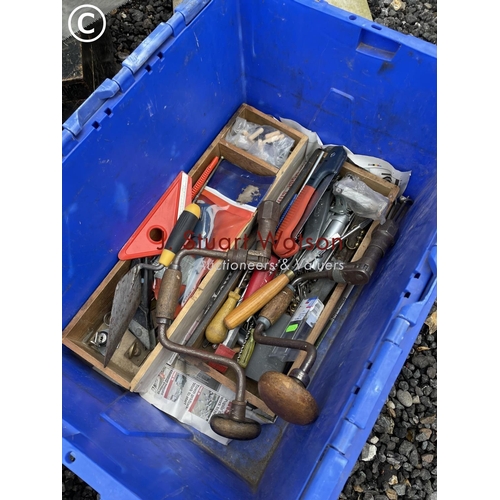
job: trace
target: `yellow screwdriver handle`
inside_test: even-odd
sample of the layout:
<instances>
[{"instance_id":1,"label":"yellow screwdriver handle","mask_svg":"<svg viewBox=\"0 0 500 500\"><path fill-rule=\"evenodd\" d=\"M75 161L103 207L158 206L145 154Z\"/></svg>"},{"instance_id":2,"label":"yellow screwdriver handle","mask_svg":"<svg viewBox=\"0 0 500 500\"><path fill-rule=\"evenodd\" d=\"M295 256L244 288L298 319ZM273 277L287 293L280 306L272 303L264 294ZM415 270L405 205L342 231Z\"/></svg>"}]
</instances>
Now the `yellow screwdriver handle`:
<instances>
[{"instance_id":1,"label":"yellow screwdriver handle","mask_svg":"<svg viewBox=\"0 0 500 500\"><path fill-rule=\"evenodd\" d=\"M237 361L240 366L244 368L247 367L255 348L255 341L253 337L253 330L249 336L238 357Z\"/></svg>"},{"instance_id":2,"label":"yellow screwdriver handle","mask_svg":"<svg viewBox=\"0 0 500 500\"><path fill-rule=\"evenodd\" d=\"M294 276L293 272L289 270L270 281L263 286L243 301L225 317L224 321L225 325L229 330L237 327L261 309L276 295L287 285Z\"/></svg>"},{"instance_id":3,"label":"yellow screwdriver handle","mask_svg":"<svg viewBox=\"0 0 500 500\"><path fill-rule=\"evenodd\" d=\"M213 344L221 344L226 338L228 330L225 326L224 321L225 317L234 309L240 297L240 295L234 291L228 293L228 297L207 327L205 333L206 339Z\"/></svg>"},{"instance_id":4,"label":"yellow screwdriver handle","mask_svg":"<svg viewBox=\"0 0 500 500\"><path fill-rule=\"evenodd\" d=\"M195 227L201 216L201 208L196 203L190 203L182 212L175 225L165 244L165 247L160 256L159 263L166 267L170 265L176 255L182 247Z\"/></svg>"}]
</instances>

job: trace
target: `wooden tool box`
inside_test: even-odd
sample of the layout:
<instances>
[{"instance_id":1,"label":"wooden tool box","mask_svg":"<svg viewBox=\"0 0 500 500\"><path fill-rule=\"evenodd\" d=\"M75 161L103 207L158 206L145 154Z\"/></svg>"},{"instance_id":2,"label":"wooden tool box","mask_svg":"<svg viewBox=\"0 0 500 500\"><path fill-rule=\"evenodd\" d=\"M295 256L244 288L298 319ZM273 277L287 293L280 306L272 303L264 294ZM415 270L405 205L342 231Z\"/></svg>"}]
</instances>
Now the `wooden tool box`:
<instances>
[{"instance_id":1,"label":"wooden tool box","mask_svg":"<svg viewBox=\"0 0 500 500\"><path fill-rule=\"evenodd\" d=\"M261 175L274 175L275 179L264 199L276 199L289 183L293 175L305 158L308 139L305 135L246 104L242 104L202 156L189 172L194 184L213 158L221 155L230 162L246 170ZM124 355L136 339L128 330L108 366L104 368L102 355L88 345L88 340L95 332L105 328L104 318L111 309L116 285L130 267L130 261L119 261L102 282L63 331L61 342L107 377L126 389L135 392L147 391L161 368L172 354L158 344L145 358L139 366ZM225 138L238 116L258 125L270 125L294 139L295 143L287 160L279 169L227 142ZM195 317L202 313L210 298L228 272L219 268L217 262L204 278L196 291L181 310L168 332L170 340L180 342ZM341 169L341 176L351 172L356 175L370 187L388 198L392 203L398 195L398 187L358 167L346 162ZM339 283L326 303L323 311L307 340L312 343L317 340L328 321L345 287ZM229 369L224 375L195 357L188 360L211 377L234 391L236 387L234 374ZM257 383L248 379L246 399L252 405L260 409L272 419L274 415L258 396ZM370 227L352 259L356 260L362 256L369 242L376 223ZM304 353L300 352L292 368L298 366L303 359ZM201 347L204 335L194 341L194 347ZM249 224L241 234L248 232Z\"/></svg>"}]
</instances>

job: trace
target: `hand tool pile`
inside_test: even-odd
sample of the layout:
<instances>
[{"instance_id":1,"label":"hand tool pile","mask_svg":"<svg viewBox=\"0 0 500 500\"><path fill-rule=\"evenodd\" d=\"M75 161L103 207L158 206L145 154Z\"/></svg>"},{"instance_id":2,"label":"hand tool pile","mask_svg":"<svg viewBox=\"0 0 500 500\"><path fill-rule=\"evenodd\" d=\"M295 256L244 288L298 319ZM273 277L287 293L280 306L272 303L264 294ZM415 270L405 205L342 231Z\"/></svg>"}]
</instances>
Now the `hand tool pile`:
<instances>
[{"instance_id":1,"label":"hand tool pile","mask_svg":"<svg viewBox=\"0 0 500 500\"><path fill-rule=\"evenodd\" d=\"M317 148L300 166L292 184L275 199L265 199L259 203L251 232L243 245L235 245L227 250L209 249L187 244L185 235L192 233L203 214L196 202L220 162L196 184L192 203L184 210L159 257L134 263L116 287L107 331L98 332L91 342L104 356L104 367L109 363L127 328L138 340L127 352L129 359L140 358L139 353L149 352L159 343L170 352L201 359L222 373L232 370L236 376L236 389L229 413L212 415L210 426L214 432L229 439L249 440L257 437L261 430L260 423L245 416L247 377L257 381L259 396L274 414L293 424L308 425L317 418L320 410L316 401L307 389L310 379L309 373L316 360L316 346L307 341L307 336L338 283L346 285L339 303L343 304L355 286L362 286L369 281L379 262L395 243L400 222L413 201L402 195L393 203L350 174L341 175L341 169L348 156L342 145ZM183 279L182 260L188 256L210 258L227 264L225 277L200 314L192 319L192 327L184 334L182 343L170 341L169 329L178 314ZM375 224L370 241L361 257L351 261L371 224ZM152 283L153 273L163 272L158 298L153 300ZM305 352L304 358L294 369L289 368L300 350ZM351 186L362 186L358 193L345 189L346 178ZM193 345L204 334L204 341Z\"/></svg>"}]
</instances>

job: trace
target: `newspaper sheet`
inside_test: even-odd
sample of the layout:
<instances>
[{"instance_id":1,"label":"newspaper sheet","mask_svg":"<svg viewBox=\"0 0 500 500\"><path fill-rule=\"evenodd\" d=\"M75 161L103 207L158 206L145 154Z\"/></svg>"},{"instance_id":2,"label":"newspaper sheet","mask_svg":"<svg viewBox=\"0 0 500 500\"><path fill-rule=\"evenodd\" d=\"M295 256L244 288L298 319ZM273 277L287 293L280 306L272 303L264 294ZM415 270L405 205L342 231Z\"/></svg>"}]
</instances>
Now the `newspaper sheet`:
<instances>
[{"instance_id":1,"label":"newspaper sheet","mask_svg":"<svg viewBox=\"0 0 500 500\"><path fill-rule=\"evenodd\" d=\"M165 364L154 380L149 390L141 394L144 399L157 408L183 423L192 427L226 446L231 441L213 432L209 423L212 415L220 413L230 413L231 403L235 396L234 392L202 372L177 355L172 364ZM270 421L258 415L258 413L247 409L247 416L263 423L270 423Z\"/></svg>"}]
</instances>

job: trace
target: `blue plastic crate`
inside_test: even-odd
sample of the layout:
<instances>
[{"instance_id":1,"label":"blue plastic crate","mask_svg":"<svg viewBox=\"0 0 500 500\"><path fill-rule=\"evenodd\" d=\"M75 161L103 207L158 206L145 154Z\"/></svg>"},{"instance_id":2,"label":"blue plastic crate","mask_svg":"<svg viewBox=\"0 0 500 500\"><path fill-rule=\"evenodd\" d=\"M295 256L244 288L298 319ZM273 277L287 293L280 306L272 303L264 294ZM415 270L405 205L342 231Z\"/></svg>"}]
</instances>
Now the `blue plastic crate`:
<instances>
[{"instance_id":1,"label":"blue plastic crate","mask_svg":"<svg viewBox=\"0 0 500 500\"><path fill-rule=\"evenodd\" d=\"M63 346L63 463L99 492L103 500L184 498L223 499L337 499L436 296L436 47L315 0L269 0L257 2L231 0L196 0L183 2L169 21L159 26L125 62L116 77L106 81L63 126L63 329L117 261L118 252L180 170L189 170L243 101L273 116L290 118L315 131L325 142L345 145L354 152L384 158L399 169L413 172L407 192L416 201L403 223L398 243L381 263L371 282L347 302L345 321L334 323L319 351L324 361L314 368L309 388L321 408L320 418L311 426L299 427L281 422L264 426L260 438L250 442L233 442L226 447L175 422L138 396L116 387Z\"/></svg>"}]
</instances>

